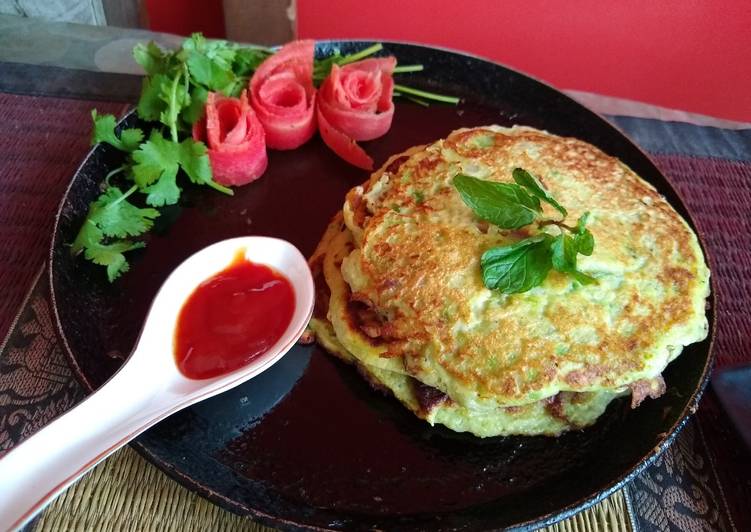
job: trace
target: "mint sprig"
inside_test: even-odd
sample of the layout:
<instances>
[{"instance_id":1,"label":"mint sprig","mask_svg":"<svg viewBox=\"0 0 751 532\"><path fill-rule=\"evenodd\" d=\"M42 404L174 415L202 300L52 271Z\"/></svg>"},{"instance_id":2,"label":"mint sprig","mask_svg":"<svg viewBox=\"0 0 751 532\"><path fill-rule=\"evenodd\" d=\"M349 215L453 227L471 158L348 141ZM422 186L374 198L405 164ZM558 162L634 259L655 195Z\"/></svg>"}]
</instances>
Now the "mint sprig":
<instances>
[{"instance_id":1,"label":"mint sprig","mask_svg":"<svg viewBox=\"0 0 751 532\"><path fill-rule=\"evenodd\" d=\"M529 224L538 218L541 209L539 199L535 196L531 195L522 187L518 185L483 180L458 173L453 179L453 184L460 194L464 202L474 211L477 216L502 228L509 229L516 229Z\"/></svg>"},{"instance_id":2,"label":"mint sprig","mask_svg":"<svg viewBox=\"0 0 751 532\"><path fill-rule=\"evenodd\" d=\"M542 232L509 245L494 247L484 252L480 260L484 285L488 288L509 294L525 292L541 284L552 269L569 275L582 285L595 283L596 279L578 270L577 263L578 255L590 256L594 249L594 237L586 227L590 213L585 213L578 219L575 228L557 220L543 219L541 201L550 204L565 218L569 212L553 198L536 177L524 169L516 168L512 173L515 184L488 181L460 174L453 177L453 183L465 204L471 208L476 216L503 229L518 229L536 222L539 228L549 225L556 225L561 232L557 235Z\"/></svg>"}]
</instances>

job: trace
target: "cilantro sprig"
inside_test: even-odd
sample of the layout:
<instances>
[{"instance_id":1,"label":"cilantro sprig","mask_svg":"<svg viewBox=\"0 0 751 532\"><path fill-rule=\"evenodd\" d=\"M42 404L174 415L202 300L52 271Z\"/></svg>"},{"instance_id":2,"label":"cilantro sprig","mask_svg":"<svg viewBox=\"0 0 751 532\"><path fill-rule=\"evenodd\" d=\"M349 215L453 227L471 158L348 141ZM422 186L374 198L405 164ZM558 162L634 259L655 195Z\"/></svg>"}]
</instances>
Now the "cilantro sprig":
<instances>
[{"instance_id":1,"label":"cilantro sprig","mask_svg":"<svg viewBox=\"0 0 751 532\"><path fill-rule=\"evenodd\" d=\"M582 285L597 282L594 278L578 270L577 259L579 255L590 256L594 249L594 237L586 227L590 213L585 213L578 219L575 227L567 226L562 220L544 219L541 201L547 203L557 210L565 220L568 213L544 188L537 178L523 169L517 168L511 173L515 183L501 183L483 180L462 174L455 175L453 183L465 204L470 207L477 216L503 229L517 229L537 222L539 228L551 225L557 226L560 232L556 235L542 232L509 245L493 247L484 252L480 260L483 280L486 287L508 294L525 292L542 283L552 269L569 275Z\"/></svg>"},{"instance_id":2,"label":"cilantro sprig","mask_svg":"<svg viewBox=\"0 0 751 532\"><path fill-rule=\"evenodd\" d=\"M94 110L91 115L94 123L91 144L105 143L127 153L125 163L108 174L103 183L104 191L90 206L87 215L71 247L72 254L82 253L87 260L106 267L108 279L112 282L130 268L124 253L145 246L145 241L131 239L147 233L160 213L155 207L178 203L181 191L177 179L179 169L194 183L206 185L231 195L231 190L213 181L205 144L186 137L181 143L165 138L158 129L153 129L148 140L144 141L144 132L139 128L122 128L118 135L115 116L111 115L100 115ZM143 195L135 201L148 205L143 208L130 201L137 192ZM114 179L128 187L125 193L119 186L111 184Z\"/></svg>"},{"instance_id":3,"label":"cilantro sprig","mask_svg":"<svg viewBox=\"0 0 751 532\"><path fill-rule=\"evenodd\" d=\"M110 186L96 201L91 204L85 221L72 245L72 252L76 254L83 251L87 259L99 265L106 266L108 278L112 282L129 268L124 252L144 247L144 243L140 241L133 241L128 238L140 235L152 227L154 219L159 216L159 212L152 208L139 208L126 200L139 188L134 185L124 193L118 187Z\"/></svg>"},{"instance_id":4,"label":"cilantro sprig","mask_svg":"<svg viewBox=\"0 0 751 532\"><path fill-rule=\"evenodd\" d=\"M136 239L148 233L159 214L158 208L178 203L182 191L181 180L209 187L232 196L232 190L213 181L206 145L191 138L192 125L202 116L208 93L212 91L231 97L239 96L260 64L275 51L264 47L239 45L220 40L207 40L200 34L193 34L174 50L164 50L152 41L134 46L133 57L146 71L136 111L140 119L155 124L147 138L141 128L118 128L115 116L92 113L93 125L92 144L105 143L123 152L125 157L124 163L105 178L101 195L92 203L77 236L71 246L72 254L83 254L86 259L106 267L109 280L113 281L130 268L125 253L146 246L145 240ZM343 55L336 51L328 57L314 60L314 82L319 85L330 71L333 64L344 65L370 56L382 50L383 45L377 44L355 53ZM395 85L395 95L402 95L423 104L428 100L457 103L459 99ZM407 73L422 70L422 65L399 65L395 73Z\"/></svg>"}]
</instances>

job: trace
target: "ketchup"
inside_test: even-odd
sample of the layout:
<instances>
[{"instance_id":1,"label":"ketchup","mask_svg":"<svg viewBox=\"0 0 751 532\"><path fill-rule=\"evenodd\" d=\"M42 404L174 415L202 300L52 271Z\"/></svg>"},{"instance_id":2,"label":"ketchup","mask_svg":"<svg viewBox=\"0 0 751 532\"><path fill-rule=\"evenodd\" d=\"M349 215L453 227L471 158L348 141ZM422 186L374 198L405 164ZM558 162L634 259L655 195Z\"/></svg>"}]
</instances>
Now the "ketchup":
<instances>
[{"instance_id":1,"label":"ketchup","mask_svg":"<svg viewBox=\"0 0 751 532\"><path fill-rule=\"evenodd\" d=\"M227 268L201 283L189 297L180 311L175 332L175 355L177 366L183 375L192 379L205 379L225 374L242 367L263 354L279 340L291 321L295 306L294 291L290 282L283 276L269 267L247 261L242 251Z\"/></svg>"}]
</instances>

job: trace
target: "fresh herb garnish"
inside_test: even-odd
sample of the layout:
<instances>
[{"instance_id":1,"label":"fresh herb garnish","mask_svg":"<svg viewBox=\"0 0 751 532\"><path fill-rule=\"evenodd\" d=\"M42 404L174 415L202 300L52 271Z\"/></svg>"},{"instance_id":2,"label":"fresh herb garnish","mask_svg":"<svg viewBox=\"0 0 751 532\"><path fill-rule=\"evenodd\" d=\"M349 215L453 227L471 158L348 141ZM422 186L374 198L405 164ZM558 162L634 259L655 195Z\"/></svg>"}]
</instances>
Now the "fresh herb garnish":
<instances>
[{"instance_id":1,"label":"fresh herb garnish","mask_svg":"<svg viewBox=\"0 0 751 532\"><path fill-rule=\"evenodd\" d=\"M133 54L148 76L144 79L141 96L138 103L138 115L144 120L159 121L170 129L172 140L176 141L178 132L187 131L201 115L208 91L220 92L226 96L237 97L248 84L250 77L255 70L273 51L267 48L242 46L222 41L208 41L200 34L194 34L185 40L179 49L172 51L163 51L153 43L135 45Z\"/></svg>"},{"instance_id":2,"label":"fresh herb garnish","mask_svg":"<svg viewBox=\"0 0 751 532\"><path fill-rule=\"evenodd\" d=\"M143 247L145 243L132 241L126 238L137 236L147 231L152 227L154 219L159 216L159 212L152 208L139 208L126 200L138 189L135 184L125 194L117 187L111 186L94 202L90 205L87 217L72 246L72 252L77 254L83 251L86 258L99 265L106 266L109 280L114 281L119 275L128 270L128 264L123 253L130 250Z\"/></svg>"},{"instance_id":3,"label":"fresh herb garnish","mask_svg":"<svg viewBox=\"0 0 751 532\"><path fill-rule=\"evenodd\" d=\"M477 216L502 228L515 229L532 223L539 215L541 211L539 199L535 196L531 195L520 185L488 181L465 175L459 174L453 178L453 183L459 192L465 204L472 208Z\"/></svg>"},{"instance_id":4,"label":"fresh herb garnish","mask_svg":"<svg viewBox=\"0 0 751 532\"><path fill-rule=\"evenodd\" d=\"M269 48L238 45L218 40L206 40L201 34L193 34L176 50L163 50L153 42L135 45L133 56L146 72L136 110L140 119L161 124L153 129L147 140L141 128L123 128L117 133L115 116L92 113L93 123L92 144L106 143L127 154L125 162L104 179L104 191L90 206L87 216L71 248L74 254L83 253L88 260L107 267L108 278L112 281L129 268L124 252L146 246L144 242L130 240L149 231L160 212L153 208L178 203L181 194L180 177L181 173L192 183L209 186L231 196L232 190L213 181L206 145L191 138L192 125L202 116L208 93L214 91L229 97L238 97L260 64L275 52ZM352 54L342 56L337 50L330 57L314 60L314 81L318 84L328 75L333 64L344 65L370 56L383 49L381 43ZM458 99L397 85L395 94L416 99L422 105L429 99L457 104ZM422 65L397 66L395 74L422 71Z\"/></svg>"},{"instance_id":5,"label":"fresh herb garnish","mask_svg":"<svg viewBox=\"0 0 751 532\"><path fill-rule=\"evenodd\" d=\"M540 200L547 202L560 212L564 218L567 216L567 211L545 191L540 182L531 174L525 170L520 168L515 168L512 173L513 178L516 183L524 188Z\"/></svg>"},{"instance_id":6,"label":"fresh herb garnish","mask_svg":"<svg viewBox=\"0 0 751 532\"><path fill-rule=\"evenodd\" d=\"M516 184L487 181L460 174L454 177L453 182L465 204L469 206L478 217L494 224L503 229L517 229L537 221L539 228L553 224L561 230L558 236L543 232L510 245L498 246L488 250L480 257L483 280L486 287L509 294L524 292L542 283L551 269L570 275L581 284L591 284L597 280L577 270L577 258L579 254L587 256L592 254L594 247L594 237L586 227L590 213L586 213L578 219L576 227L570 227L561 221L541 219L543 212L540 201L550 204L565 218L568 213L544 188L537 178L525 170L517 168L511 173Z\"/></svg>"},{"instance_id":7,"label":"fresh herb garnish","mask_svg":"<svg viewBox=\"0 0 751 532\"><path fill-rule=\"evenodd\" d=\"M92 145L102 142L106 143L120 150L130 152L134 151L140 144L143 139L143 130L136 128L131 128L123 129L120 133L120 138L115 133L116 121L114 115L98 115L96 110L92 110L91 114L94 124L91 142Z\"/></svg>"},{"instance_id":8,"label":"fresh herb garnish","mask_svg":"<svg viewBox=\"0 0 751 532\"><path fill-rule=\"evenodd\" d=\"M140 208L127 200L136 192L146 194L144 203L155 207L177 203L181 190L177 183L178 169L182 170L191 182L206 185L228 194L232 194L231 190L213 181L205 144L186 138L181 142L165 139L158 129L153 130L149 139L143 142L143 131L138 128L124 128L117 135L115 117L111 115L99 115L93 110L92 117L94 124L92 143L104 142L128 154L125 163L107 176L104 182L105 190L90 206L87 216L71 248L73 254L83 253L85 258L99 265L106 266L109 280L113 281L129 268L124 252L144 247L145 243L141 241L134 242L129 239L149 231L160 212L152 207ZM115 176L131 188L124 193L110 182Z\"/></svg>"},{"instance_id":9,"label":"fresh herb garnish","mask_svg":"<svg viewBox=\"0 0 751 532\"><path fill-rule=\"evenodd\" d=\"M488 250L481 256L481 265L485 287L498 290L504 293L515 293L524 292L543 282L552 266L551 259L551 235L541 234L520 241L512 245L495 247Z\"/></svg>"}]
</instances>

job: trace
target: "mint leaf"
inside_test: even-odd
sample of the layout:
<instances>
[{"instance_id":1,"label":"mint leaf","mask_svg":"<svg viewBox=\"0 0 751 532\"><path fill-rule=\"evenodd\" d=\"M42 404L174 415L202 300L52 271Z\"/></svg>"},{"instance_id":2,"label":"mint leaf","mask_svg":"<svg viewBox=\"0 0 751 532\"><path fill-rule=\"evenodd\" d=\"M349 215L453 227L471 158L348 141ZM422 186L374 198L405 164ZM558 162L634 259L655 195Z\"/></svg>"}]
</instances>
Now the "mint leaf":
<instances>
[{"instance_id":1,"label":"mint leaf","mask_svg":"<svg viewBox=\"0 0 751 532\"><path fill-rule=\"evenodd\" d=\"M561 272L572 272L576 270L576 266L578 250L577 244L573 238L564 234L559 234L553 241L551 245L552 257L552 264L555 269Z\"/></svg>"},{"instance_id":2,"label":"mint leaf","mask_svg":"<svg viewBox=\"0 0 751 532\"><path fill-rule=\"evenodd\" d=\"M99 116L95 108L91 113L94 125L91 142L92 145L103 142L123 151L132 151L136 149L143 139L143 130L136 128L127 128L122 130L119 139L115 132L116 126L116 120L114 116L109 114Z\"/></svg>"},{"instance_id":3,"label":"mint leaf","mask_svg":"<svg viewBox=\"0 0 751 532\"><path fill-rule=\"evenodd\" d=\"M589 257L592 253L594 248L594 238L591 232L585 228L587 222L590 214L589 212L585 212L578 220L577 222L575 239L577 244L578 252L579 253Z\"/></svg>"},{"instance_id":4,"label":"mint leaf","mask_svg":"<svg viewBox=\"0 0 751 532\"><path fill-rule=\"evenodd\" d=\"M488 250L481 256L481 265L483 280L485 286L508 294L525 292L542 283L552 267L550 243L553 238L545 233L523 240L511 245L495 247Z\"/></svg>"},{"instance_id":5,"label":"mint leaf","mask_svg":"<svg viewBox=\"0 0 751 532\"><path fill-rule=\"evenodd\" d=\"M573 237L563 234L559 234L553 241L551 245L553 268L562 273L567 273L582 284L591 284L596 282L596 279L577 270L577 257L580 252L578 239L580 234ZM589 251L591 254L591 247Z\"/></svg>"},{"instance_id":6,"label":"mint leaf","mask_svg":"<svg viewBox=\"0 0 751 532\"><path fill-rule=\"evenodd\" d=\"M567 216L567 210L559 204L556 200L552 198L535 176L521 168L515 168L512 173L512 176L515 182L525 188L536 197L543 201L547 202L560 212L564 218Z\"/></svg>"},{"instance_id":7,"label":"mint leaf","mask_svg":"<svg viewBox=\"0 0 751 532\"><path fill-rule=\"evenodd\" d=\"M453 179L453 183L459 192L464 203L470 207L478 217L505 229L515 229L532 223L541 211L539 199L529 194L520 185L493 182L479 179L458 173Z\"/></svg>"}]
</instances>

